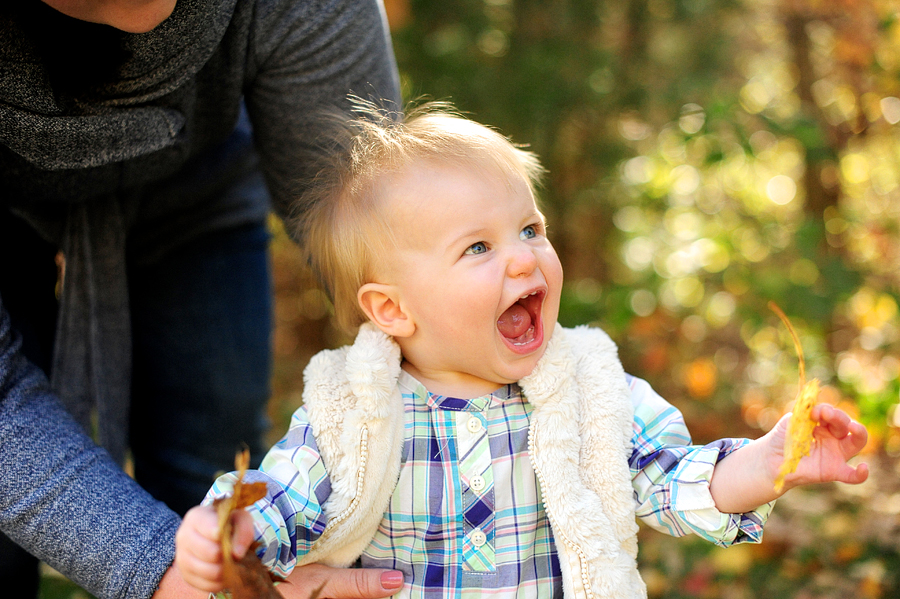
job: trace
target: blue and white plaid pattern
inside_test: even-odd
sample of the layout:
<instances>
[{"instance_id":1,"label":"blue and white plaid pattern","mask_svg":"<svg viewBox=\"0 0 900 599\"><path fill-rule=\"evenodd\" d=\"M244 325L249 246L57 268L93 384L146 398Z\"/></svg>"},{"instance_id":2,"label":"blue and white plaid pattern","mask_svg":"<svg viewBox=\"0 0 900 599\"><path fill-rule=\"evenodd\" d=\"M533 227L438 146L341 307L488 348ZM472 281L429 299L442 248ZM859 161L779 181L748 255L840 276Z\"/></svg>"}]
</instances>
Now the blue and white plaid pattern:
<instances>
[{"instance_id":1,"label":"blue and white plaid pattern","mask_svg":"<svg viewBox=\"0 0 900 599\"><path fill-rule=\"evenodd\" d=\"M403 371L400 381L406 408L405 438L400 478L379 529L361 558L363 566L399 569L406 575L403 596L418 598L510 598L562 596L560 569L541 495L526 449L531 408L517 385L509 385L487 396L469 401L429 394L421 384ZM694 533L720 545L759 540L772 504L746 514L721 514L712 506L707 484L718 460L749 441L726 438L706 446L693 446L680 412L656 394L645 381L628 376L635 413L631 464L637 516L654 528L675 535ZM330 483L317 450L304 409L296 411L289 433L269 453L252 480L274 481L285 490L251 507L257 526L263 564L283 576L293 568L297 555L305 555L326 524L321 506L330 494ZM234 478L228 474L217 481L209 496L229 491Z\"/></svg>"}]
</instances>

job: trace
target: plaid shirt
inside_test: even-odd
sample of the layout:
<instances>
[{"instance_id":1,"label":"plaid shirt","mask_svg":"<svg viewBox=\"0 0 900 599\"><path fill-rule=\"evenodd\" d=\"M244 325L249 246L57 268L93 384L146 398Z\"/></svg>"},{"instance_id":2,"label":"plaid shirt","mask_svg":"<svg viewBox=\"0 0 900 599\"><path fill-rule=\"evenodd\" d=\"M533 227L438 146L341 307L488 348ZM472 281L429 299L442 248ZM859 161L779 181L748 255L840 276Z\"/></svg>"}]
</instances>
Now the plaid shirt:
<instances>
[{"instance_id":1,"label":"plaid shirt","mask_svg":"<svg viewBox=\"0 0 900 599\"><path fill-rule=\"evenodd\" d=\"M434 395L404 371L399 382L405 404L405 436L400 477L378 531L361 558L362 566L403 570L406 586L402 595L416 598L535 597L562 597L560 568L549 523L528 454L528 431L531 406L515 383L472 401ZM759 542L771 503L746 514L722 514L710 506L708 484L717 461L749 441L726 438L705 446L693 446L680 412L656 394L645 381L628 376L635 413L630 463L637 516L652 527L676 536L693 533L723 546L745 541ZM330 495L330 484L303 407L294 414L289 432L269 453L251 480L277 481L284 491L260 501L251 509L257 525L257 540L261 542L260 557L266 566L284 577L310 548L328 523L321 507ZM234 476L226 474L215 483L209 497L230 491Z\"/></svg>"}]
</instances>

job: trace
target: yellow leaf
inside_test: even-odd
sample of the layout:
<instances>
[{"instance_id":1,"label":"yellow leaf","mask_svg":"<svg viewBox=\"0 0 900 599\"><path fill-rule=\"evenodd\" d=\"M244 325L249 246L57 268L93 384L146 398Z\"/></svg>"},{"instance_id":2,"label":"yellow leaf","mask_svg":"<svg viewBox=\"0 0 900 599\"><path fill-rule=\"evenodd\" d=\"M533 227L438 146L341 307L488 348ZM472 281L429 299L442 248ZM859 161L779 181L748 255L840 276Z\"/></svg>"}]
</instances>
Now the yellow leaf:
<instances>
[{"instance_id":1,"label":"yellow leaf","mask_svg":"<svg viewBox=\"0 0 900 599\"><path fill-rule=\"evenodd\" d=\"M232 544L233 528L232 513L249 506L266 495L266 484L261 482L255 483L244 483L243 479L249 464L249 451L245 450L236 456L235 463L237 478L231 495L213 502L219 519L220 542L222 552L225 583L232 599L283 599L282 595L274 588L272 576L261 563L255 553L252 547L239 562L234 562Z\"/></svg>"},{"instance_id":2,"label":"yellow leaf","mask_svg":"<svg viewBox=\"0 0 900 599\"><path fill-rule=\"evenodd\" d=\"M779 317L787 327L796 348L799 360L799 392L789 421L785 439L784 452L784 459L779 469L775 482L775 492L780 493L783 489L786 476L796 471L797 466L802 458L809 455L814 442L813 433L817 423L811 417L812 408L817 404L819 392L819 382L817 378L805 383L805 364L800 341L787 317L774 302L770 302L769 306Z\"/></svg>"}]
</instances>

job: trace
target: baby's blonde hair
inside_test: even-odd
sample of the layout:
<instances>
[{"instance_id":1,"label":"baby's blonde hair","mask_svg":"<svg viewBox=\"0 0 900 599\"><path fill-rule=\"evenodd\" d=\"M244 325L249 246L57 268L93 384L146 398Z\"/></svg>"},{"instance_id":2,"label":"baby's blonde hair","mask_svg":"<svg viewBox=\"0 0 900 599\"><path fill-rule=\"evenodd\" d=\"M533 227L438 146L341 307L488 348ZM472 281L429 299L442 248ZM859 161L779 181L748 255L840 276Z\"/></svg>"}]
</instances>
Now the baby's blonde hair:
<instances>
[{"instance_id":1,"label":"baby's blonde hair","mask_svg":"<svg viewBox=\"0 0 900 599\"><path fill-rule=\"evenodd\" d=\"M393 236L377 208L376 186L382 177L399 171L420 160L449 162L468 167L498 169L508 177L524 179L534 194L543 170L536 155L517 147L497 131L463 117L446 102L430 102L411 109L404 115L381 108L370 102L354 98L351 112L328 115L327 135L316 149L316 176L295 203L292 233L300 241L309 264L333 302L337 322L342 329L351 333L367 319L356 298L360 287L371 280L377 261L391 247Z\"/></svg>"}]
</instances>

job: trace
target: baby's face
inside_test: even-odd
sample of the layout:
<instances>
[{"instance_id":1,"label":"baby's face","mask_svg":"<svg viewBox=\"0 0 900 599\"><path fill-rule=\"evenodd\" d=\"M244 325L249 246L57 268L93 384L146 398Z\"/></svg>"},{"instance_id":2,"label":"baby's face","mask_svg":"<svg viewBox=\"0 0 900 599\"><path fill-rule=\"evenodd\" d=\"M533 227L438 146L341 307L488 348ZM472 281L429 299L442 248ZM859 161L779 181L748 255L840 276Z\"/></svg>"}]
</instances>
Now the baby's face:
<instances>
[{"instance_id":1,"label":"baby's face","mask_svg":"<svg viewBox=\"0 0 900 599\"><path fill-rule=\"evenodd\" d=\"M563 275L561 264L545 233L545 224L525 179L506 176L496 168L477 169L446 163L420 161L382 183L385 215L397 242L396 255L386 257L388 275L400 290L401 301L415 324L415 332L408 338L399 340L410 371L433 392L458 397L477 397L529 375L544 352L557 319Z\"/></svg>"}]
</instances>

